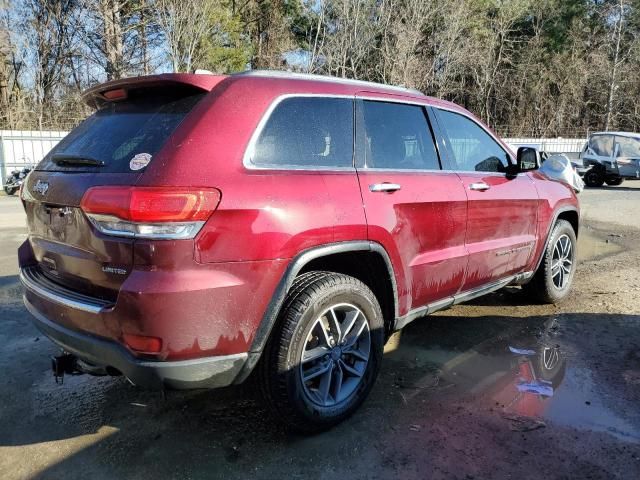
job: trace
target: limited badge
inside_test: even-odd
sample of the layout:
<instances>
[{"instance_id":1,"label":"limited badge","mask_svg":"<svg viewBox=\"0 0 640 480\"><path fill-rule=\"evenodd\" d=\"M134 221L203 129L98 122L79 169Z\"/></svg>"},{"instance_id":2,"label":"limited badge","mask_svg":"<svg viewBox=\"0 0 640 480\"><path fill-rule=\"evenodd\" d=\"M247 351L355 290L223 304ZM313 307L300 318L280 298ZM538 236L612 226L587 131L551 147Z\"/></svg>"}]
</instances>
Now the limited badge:
<instances>
[{"instance_id":1,"label":"limited badge","mask_svg":"<svg viewBox=\"0 0 640 480\"><path fill-rule=\"evenodd\" d=\"M149 153L139 153L134 156L130 161L130 169L136 171L142 169L147 166L150 162L152 157Z\"/></svg>"}]
</instances>

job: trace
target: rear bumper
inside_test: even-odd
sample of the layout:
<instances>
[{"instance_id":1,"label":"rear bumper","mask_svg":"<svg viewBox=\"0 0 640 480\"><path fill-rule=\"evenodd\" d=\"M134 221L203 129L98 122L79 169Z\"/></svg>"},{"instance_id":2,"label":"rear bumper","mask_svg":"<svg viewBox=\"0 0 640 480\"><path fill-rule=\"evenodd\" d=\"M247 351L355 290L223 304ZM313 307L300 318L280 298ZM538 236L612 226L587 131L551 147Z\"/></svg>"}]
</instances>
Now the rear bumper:
<instances>
[{"instance_id":1,"label":"rear bumper","mask_svg":"<svg viewBox=\"0 0 640 480\"><path fill-rule=\"evenodd\" d=\"M193 261L193 249L182 246L189 252L159 251L169 247L160 241L153 253L160 257L147 259L152 268L145 264L134 267L121 284L116 296L103 298L79 292L40 269L28 239L19 249L20 276L25 289L25 303L35 318L35 324L57 343L86 362L99 366L111 366L120 371L138 385L151 386L163 385L175 388L204 388L219 387L243 380L248 367L255 364L244 359L259 356L259 352L250 353L252 344L268 303L288 261L280 260L199 264ZM123 338L126 334L154 337L162 340L161 351L154 357L137 354L125 346ZM244 374L236 375L245 362Z\"/></svg>"},{"instance_id":2,"label":"rear bumper","mask_svg":"<svg viewBox=\"0 0 640 480\"><path fill-rule=\"evenodd\" d=\"M247 353L229 355L178 361L159 361L141 360L130 354L126 348L116 342L68 329L48 319L31 304L25 295L24 301L27 308L32 315L34 323L39 330L64 350L93 365L104 367L112 367L120 372L136 385L149 388L161 388L165 387L177 389L214 388L227 386L233 383L247 360Z\"/></svg>"}]
</instances>

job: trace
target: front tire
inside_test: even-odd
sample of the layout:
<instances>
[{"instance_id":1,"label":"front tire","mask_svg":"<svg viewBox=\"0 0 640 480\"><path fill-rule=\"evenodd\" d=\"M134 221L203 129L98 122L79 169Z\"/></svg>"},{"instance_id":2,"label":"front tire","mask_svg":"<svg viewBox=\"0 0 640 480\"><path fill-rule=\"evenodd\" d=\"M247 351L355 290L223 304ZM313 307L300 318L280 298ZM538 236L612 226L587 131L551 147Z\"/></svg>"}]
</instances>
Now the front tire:
<instances>
[{"instance_id":1,"label":"front tire","mask_svg":"<svg viewBox=\"0 0 640 480\"><path fill-rule=\"evenodd\" d=\"M576 248L577 242L575 233L571 224L565 220L558 220L552 231L540 265L533 278L524 288L540 302L553 304L561 302L569 294L576 269Z\"/></svg>"},{"instance_id":2,"label":"front tire","mask_svg":"<svg viewBox=\"0 0 640 480\"><path fill-rule=\"evenodd\" d=\"M364 283L350 276L329 272L309 272L298 277L290 289L259 367L259 376L263 394L276 417L292 429L307 433L322 431L330 428L353 414L369 394L378 374L382 358L384 339L384 325L382 313L376 297Z\"/></svg>"},{"instance_id":3,"label":"front tire","mask_svg":"<svg viewBox=\"0 0 640 480\"><path fill-rule=\"evenodd\" d=\"M9 196L11 196L15 194L15 193L18 189L14 187L6 186L4 188L5 193Z\"/></svg>"}]
</instances>

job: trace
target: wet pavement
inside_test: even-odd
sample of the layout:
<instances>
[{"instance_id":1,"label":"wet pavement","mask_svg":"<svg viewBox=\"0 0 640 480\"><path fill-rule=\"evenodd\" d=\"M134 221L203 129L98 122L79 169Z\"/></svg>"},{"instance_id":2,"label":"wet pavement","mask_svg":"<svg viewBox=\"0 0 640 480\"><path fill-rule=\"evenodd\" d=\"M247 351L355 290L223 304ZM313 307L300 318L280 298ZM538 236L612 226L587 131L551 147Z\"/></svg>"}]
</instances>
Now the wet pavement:
<instances>
[{"instance_id":1,"label":"wet pavement","mask_svg":"<svg viewBox=\"0 0 640 480\"><path fill-rule=\"evenodd\" d=\"M594 196L582 195L588 221L579 238L579 254L582 261L571 298L560 306L534 305L518 288L510 288L412 323L387 344L382 372L370 398L352 418L329 432L309 438L286 433L269 416L251 384L211 392L149 392L136 389L120 378L66 377L63 385L54 384L46 359L57 350L33 328L21 302L13 253L24 233L24 228L0 226L0 369L6 374L0 392L0 479L29 478L407 478L640 478L640 280L639 276L640 225L608 224L588 202L604 196L599 189ZM619 190L639 205L640 191ZM16 207L0 196L1 213ZM606 193L616 199L617 189Z\"/></svg>"}]
</instances>

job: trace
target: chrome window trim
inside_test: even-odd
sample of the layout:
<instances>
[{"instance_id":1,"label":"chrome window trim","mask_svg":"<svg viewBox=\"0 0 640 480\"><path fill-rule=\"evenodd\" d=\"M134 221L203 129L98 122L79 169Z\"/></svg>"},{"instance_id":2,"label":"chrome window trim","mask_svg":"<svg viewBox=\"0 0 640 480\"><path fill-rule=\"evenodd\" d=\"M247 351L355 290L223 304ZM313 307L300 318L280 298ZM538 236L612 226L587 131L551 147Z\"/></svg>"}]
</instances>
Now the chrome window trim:
<instances>
[{"instance_id":1,"label":"chrome window trim","mask_svg":"<svg viewBox=\"0 0 640 480\"><path fill-rule=\"evenodd\" d=\"M410 173L456 173L450 170L434 169L399 169L389 168L363 167L356 169L360 172L373 172L371 173L379 172Z\"/></svg>"},{"instance_id":2,"label":"chrome window trim","mask_svg":"<svg viewBox=\"0 0 640 480\"><path fill-rule=\"evenodd\" d=\"M294 93L290 94L284 94L276 97L266 109L254 131L248 143L243 156L243 166L247 169L261 171L312 171L335 172L355 172L355 168L353 165L353 147L352 150L352 165L348 167L317 166L313 167L300 165L257 165L252 162L252 158L255 152L255 146L266 125L277 106L285 100L292 98L338 98L354 100L354 95L325 94L321 93Z\"/></svg>"},{"instance_id":3,"label":"chrome window trim","mask_svg":"<svg viewBox=\"0 0 640 480\"><path fill-rule=\"evenodd\" d=\"M349 167L339 167L319 166L313 167L297 165L282 165L278 166L258 165L254 164L251 159L254 153L256 143L276 107L284 100L292 98L341 98L353 100L360 100L396 103L439 109L464 116L478 126L494 140L504 152L501 141L476 120L467 113L455 109L429 103L427 99L414 99L410 97L401 98L393 97L386 97L390 92L380 92L380 96L370 95L370 91L368 96L357 93L355 95L319 93L297 93L283 94L276 97L266 109L251 136L243 156L243 165L247 170L264 171L334 172L338 173L359 171L364 172L415 173L454 173L475 174L495 176L504 176L504 173L496 172L484 172L446 169L389 169L364 167L356 169L354 163ZM505 151L513 164L514 160L511 152ZM370 86L380 86L375 83ZM524 172L516 176L521 176Z\"/></svg>"},{"instance_id":4,"label":"chrome window trim","mask_svg":"<svg viewBox=\"0 0 640 480\"><path fill-rule=\"evenodd\" d=\"M476 175L479 177L493 176L498 177L505 177L505 173L497 172L466 171L460 170L443 169L437 170L399 169L371 168L364 167L366 168L357 168L358 172L365 173L369 172L374 173L378 172L383 173L387 172L390 173L418 173L441 174L464 174L465 176L472 175ZM525 175L529 172L520 172L516 176Z\"/></svg>"},{"instance_id":5,"label":"chrome window trim","mask_svg":"<svg viewBox=\"0 0 640 480\"><path fill-rule=\"evenodd\" d=\"M413 101L397 98L366 96L356 94L355 99L360 100L400 103L421 106L425 108L441 109L464 116L477 125L493 139L497 142L500 148L504 150L500 140L475 119L468 114L464 112L450 108L434 105L425 101ZM457 174L500 177L504 177L506 173L496 172L470 171L450 169L399 169L365 167L357 168L358 172L403 173L430 173ZM512 163L515 164L515 160L510 152L505 151ZM530 172L520 172L514 177L525 176Z\"/></svg>"},{"instance_id":6,"label":"chrome window trim","mask_svg":"<svg viewBox=\"0 0 640 480\"><path fill-rule=\"evenodd\" d=\"M397 103L412 106L418 106L425 109L431 106L427 101L413 101L408 98L399 98L379 97L368 95L356 94L355 98L356 100L375 101L386 103ZM451 171L440 169L403 169L381 168L362 166L364 167L355 167L360 172L380 172L409 173L451 173ZM441 162L440 155L436 146L437 139L433 137L434 145L439 162ZM427 112L424 111L428 127L430 122ZM386 95L385 91L380 93ZM429 133L431 136L431 131Z\"/></svg>"}]
</instances>

